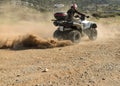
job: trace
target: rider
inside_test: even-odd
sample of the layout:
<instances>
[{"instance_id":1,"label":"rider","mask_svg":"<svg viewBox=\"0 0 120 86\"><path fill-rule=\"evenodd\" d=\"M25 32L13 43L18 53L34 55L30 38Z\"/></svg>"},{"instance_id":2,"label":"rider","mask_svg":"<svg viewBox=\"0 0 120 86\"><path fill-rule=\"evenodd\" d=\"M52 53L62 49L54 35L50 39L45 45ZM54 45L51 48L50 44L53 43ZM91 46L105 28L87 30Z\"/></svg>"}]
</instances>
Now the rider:
<instances>
[{"instance_id":1,"label":"rider","mask_svg":"<svg viewBox=\"0 0 120 86\"><path fill-rule=\"evenodd\" d=\"M77 11L77 6L78 8L77 4L74 3L71 7L67 12L68 16L68 20L71 21L72 21L75 13L79 14L80 16L81 14L81 18L83 21L86 15Z\"/></svg>"},{"instance_id":2,"label":"rider","mask_svg":"<svg viewBox=\"0 0 120 86\"><path fill-rule=\"evenodd\" d=\"M84 14L77 11L77 4L74 3L68 11L67 10L68 18L67 17L68 21L73 21L74 19L75 12L76 13L80 15L80 23L83 24L84 29L88 28L90 25L89 21L85 20L85 17L89 18L89 16L87 16Z\"/></svg>"}]
</instances>

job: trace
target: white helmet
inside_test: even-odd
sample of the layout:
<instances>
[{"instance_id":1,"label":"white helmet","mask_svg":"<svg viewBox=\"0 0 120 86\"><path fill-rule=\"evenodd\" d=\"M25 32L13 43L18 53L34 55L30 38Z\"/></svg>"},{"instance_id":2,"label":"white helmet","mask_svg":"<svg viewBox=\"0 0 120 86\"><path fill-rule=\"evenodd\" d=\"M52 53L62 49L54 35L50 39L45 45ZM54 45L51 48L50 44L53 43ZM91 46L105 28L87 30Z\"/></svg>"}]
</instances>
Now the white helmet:
<instances>
[{"instance_id":1,"label":"white helmet","mask_svg":"<svg viewBox=\"0 0 120 86\"><path fill-rule=\"evenodd\" d=\"M73 3L75 4L72 4L71 8L77 9L78 5L77 7L77 4Z\"/></svg>"}]
</instances>

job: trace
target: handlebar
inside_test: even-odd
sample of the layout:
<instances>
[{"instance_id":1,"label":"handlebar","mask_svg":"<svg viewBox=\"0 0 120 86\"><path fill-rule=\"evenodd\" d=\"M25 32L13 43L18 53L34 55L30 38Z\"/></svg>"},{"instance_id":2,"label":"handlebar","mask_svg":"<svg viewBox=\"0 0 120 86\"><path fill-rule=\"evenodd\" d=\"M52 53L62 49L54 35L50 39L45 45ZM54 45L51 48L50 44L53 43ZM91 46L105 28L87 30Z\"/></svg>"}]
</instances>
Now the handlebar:
<instances>
[{"instance_id":1,"label":"handlebar","mask_svg":"<svg viewBox=\"0 0 120 86\"><path fill-rule=\"evenodd\" d=\"M79 16L81 15L77 15L73 17L78 18L82 20L85 20L85 18L89 18L89 16L83 15Z\"/></svg>"},{"instance_id":2,"label":"handlebar","mask_svg":"<svg viewBox=\"0 0 120 86\"><path fill-rule=\"evenodd\" d=\"M73 17L78 18L84 17L89 18L91 17L88 16L83 16L77 15Z\"/></svg>"}]
</instances>

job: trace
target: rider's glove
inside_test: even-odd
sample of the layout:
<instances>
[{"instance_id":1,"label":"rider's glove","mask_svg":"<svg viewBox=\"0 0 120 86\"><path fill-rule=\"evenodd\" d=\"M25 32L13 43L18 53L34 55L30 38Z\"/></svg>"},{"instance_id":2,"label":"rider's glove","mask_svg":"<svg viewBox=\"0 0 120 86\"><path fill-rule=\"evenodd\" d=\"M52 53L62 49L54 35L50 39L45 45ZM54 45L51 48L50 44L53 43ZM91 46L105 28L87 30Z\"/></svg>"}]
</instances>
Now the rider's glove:
<instances>
[{"instance_id":1,"label":"rider's glove","mask_svg":"<svg viewBox=\"0 0 120 86\"><path fill-rule=\"evenodd\" d=\"M88 18L89 18L89 16L85 16Z\"/></svg>"}]
</instances>

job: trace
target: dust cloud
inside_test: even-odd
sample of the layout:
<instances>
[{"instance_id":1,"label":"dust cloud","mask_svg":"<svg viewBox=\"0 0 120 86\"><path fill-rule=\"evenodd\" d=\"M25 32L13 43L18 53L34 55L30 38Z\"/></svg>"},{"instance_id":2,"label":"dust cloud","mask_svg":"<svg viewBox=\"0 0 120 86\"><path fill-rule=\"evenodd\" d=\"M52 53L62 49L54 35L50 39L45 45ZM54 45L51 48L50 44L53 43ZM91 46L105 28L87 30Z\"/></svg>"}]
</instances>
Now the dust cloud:
<instances>
[{"instance_id":1,"label":"dust cloud","mask_svg":"<svg viewBox=\"0 0 120 86\"><path fill-rule=\"evenodd\" d=\"M72 44L72 42L70 41L65 40L67 41L58 41L54 39L46 40L35 35L29 34L22 36L18 36L18 37L11 40L5 39L7 40L2 40L0 43L0 48L3 49L7 48L19 50L17 49L19 49L35 48L35 49L39 48L37 49L44 49L48 48L61 47L67 46Z\"/></svg>"},{"instance_id":2,"label":"dust cloud","mask_svg":"<svg viewBox=\"0 0 120 86\"><path fill-rule=\"evenodd\" d=\"M43 34L40 36L44 36L43 35L47 37L48 36L48 37L52 37L53 36L48 34L51 34L54 30L55 28L54 27L51 20L52 18L52 17L51 13L46 13L48 12L44 13L44 14L39 11L37 11L34 9L22 6L15 7L11 5L7 4L8 5L1 5L0 16L0 29L2 34L4 34L4 33L8 35L11 34L9 35L14 34L12 35L17 34L24 34L28 33ZM46 35L47 33L47 36Z\"/></svg>"},{"instance_id":3,"label":"dust cloud","mask_svg":"<svg viewBox=\"0 0 120 86\"><path fill-rule=\"evenodd\" d=\"M15 7L10 5L6 3L7 4L1 5L0 18L0 47L1 49L6 48L18 49L25 48L38 48L43 49L47 48L60 47L64 46L71 45L71 42L69 41L58 41L52 38L52 35L55 29L55 28L52 23L51 18L52 20L52 13L44 13L44 14L34 9L22 6Z\"/></svg>"},{"instance_id":4,"label":"dust cloud","mask_svg":"<svg viewBox=\"0 0 120 86\"><path fill-rule=\"evenodd\" d=\"M118 17L109 18L101 19L97 20L98 28L97 27L98 32L98 36L97 40L106 40L107 42L107 40L116 38L116 35L118 37L120 33L120 27L119 23L120 21L120 17L116 16Z\"/></svg>"}]
</instances>

